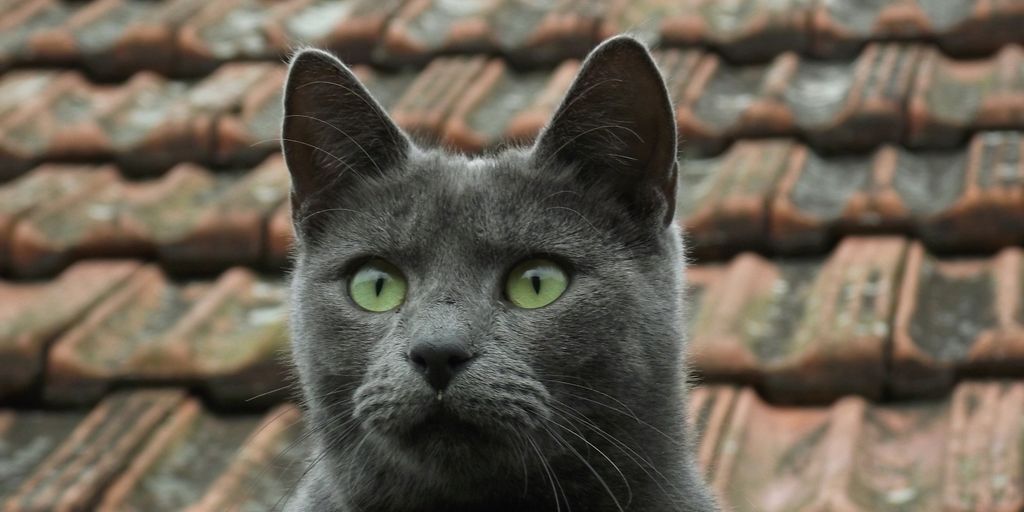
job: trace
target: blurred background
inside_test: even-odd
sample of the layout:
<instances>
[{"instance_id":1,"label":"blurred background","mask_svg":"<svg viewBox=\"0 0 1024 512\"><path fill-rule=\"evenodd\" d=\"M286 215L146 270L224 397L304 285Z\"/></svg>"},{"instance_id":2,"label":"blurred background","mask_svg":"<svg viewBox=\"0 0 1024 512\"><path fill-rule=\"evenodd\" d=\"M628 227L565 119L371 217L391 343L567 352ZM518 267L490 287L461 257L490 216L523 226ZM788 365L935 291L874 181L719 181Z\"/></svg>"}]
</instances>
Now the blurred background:
<instances>
[{"instance_id":1,"label":"blurred background","mask_svg":"<svg viewBox=\"0 0 1024 512\"><path fill-rule=\"evenodd\" d=\"M1024 0L224 0L0 0L0 508L6 511L81 510L273 510L305 470L304 435L287 372L286 277L291 239L287 173L279 154L281 91L289 52L304 45L330 49L346 61L398 123L423 143L477 155L532 140L558 104L585 54L605 37L628 32L649 43L667 81L683 145L678 221L688 233L690 358L696 384L689 403L700 463L713 487L734 510L1024 511Z\"/></svg>"}]
</instances>

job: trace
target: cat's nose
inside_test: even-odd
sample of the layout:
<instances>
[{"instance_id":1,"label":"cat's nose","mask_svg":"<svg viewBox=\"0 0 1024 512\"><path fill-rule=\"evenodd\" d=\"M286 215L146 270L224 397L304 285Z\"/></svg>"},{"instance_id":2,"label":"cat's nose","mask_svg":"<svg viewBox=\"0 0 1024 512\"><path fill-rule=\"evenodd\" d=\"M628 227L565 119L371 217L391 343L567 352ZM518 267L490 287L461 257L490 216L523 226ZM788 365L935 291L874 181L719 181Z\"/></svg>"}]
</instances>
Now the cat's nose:
<instances>
[{"instance_id":1,"label":"cat's nose","mask_svg":"<svg viewBox=\"0 0 1024 512\"><path fill-rule=\"evenodd\" d=\"M409 351L409 361L419 372L423 374L430 386L437 391L445 390L454 376L467 365L474 356L466 343L456 338L427 338L413 342Z\"/></svg>"}]
</instances>

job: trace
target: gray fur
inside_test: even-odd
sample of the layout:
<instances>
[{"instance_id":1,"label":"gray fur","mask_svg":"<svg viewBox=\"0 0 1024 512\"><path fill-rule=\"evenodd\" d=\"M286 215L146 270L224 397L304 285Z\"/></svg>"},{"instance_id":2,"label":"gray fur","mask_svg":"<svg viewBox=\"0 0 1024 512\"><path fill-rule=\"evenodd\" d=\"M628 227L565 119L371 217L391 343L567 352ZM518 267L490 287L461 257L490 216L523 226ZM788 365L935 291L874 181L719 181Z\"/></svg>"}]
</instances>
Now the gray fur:
<instances>
[{"instance_id":1,"label":"gray fur","mask_svg":"<svg viewBox=\"0 0 1024 512\"><path fill-rule=\"evenodd\" d=\"M285 96L284 152L292 175L297 247L292 288L293 353L301 383L316 457L288 505L291 510L342 511L708 511L717 509L694 467L685 426L682 303L683 260L680 234L672 220L676 183L674 116L662 80L645 48L633 40L619 37L594 50L552 122L532 148L511 149L475 159L416 147L387 117L350 71L327 53L307 49L293 58ZM572 280L564 295L545 308L518 310L502 294L507 273L515 264L541 254L568 267ZM403 271L409 284L406 303L389 313L360 311L347 294L346 277L369 256L385 258ZM467 340L477 357L452 381L441 402L406 358L411 340L442 335Z\"/></svg>"}]
</instances>

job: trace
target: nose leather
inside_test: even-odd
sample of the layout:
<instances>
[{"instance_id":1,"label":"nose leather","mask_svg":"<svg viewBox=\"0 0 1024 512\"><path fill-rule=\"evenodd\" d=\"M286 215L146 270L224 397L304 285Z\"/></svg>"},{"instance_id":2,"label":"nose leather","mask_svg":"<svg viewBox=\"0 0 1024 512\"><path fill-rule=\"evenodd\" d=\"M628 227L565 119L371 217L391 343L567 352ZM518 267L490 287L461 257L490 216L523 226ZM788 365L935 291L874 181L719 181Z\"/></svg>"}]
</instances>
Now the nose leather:
<instances>
[{"instance_id":1,"label":"nose leather","mask_svg":"<svg viewBox=\"0 0 1024 512\"><path fill-rule=\"evenodd\" d=\"M457 338L451 337L443 338L429 338L417 340L409 347L409 361L418 372L422 374L430 386L436 391L444 391L458 372L464 369L474 356L467 343Z\"/></svg>"}]
</instances>

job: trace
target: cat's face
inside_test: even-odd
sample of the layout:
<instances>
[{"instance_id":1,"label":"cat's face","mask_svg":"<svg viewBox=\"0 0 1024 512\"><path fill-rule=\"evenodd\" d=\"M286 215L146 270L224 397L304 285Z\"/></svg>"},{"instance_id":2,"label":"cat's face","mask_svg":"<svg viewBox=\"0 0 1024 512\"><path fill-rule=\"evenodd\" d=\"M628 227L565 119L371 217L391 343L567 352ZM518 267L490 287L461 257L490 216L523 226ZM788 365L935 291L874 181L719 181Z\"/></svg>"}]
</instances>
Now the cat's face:
<instances>
[{"instance_id":1,"label":"cat's face","mask_svg":"<svg viewBox=\"0 0 1024 512\"><path fill-rule=\"evenodd\" d=\"M285 153L293 179L293 206L298 246L293 281L293 350L315 430L323 443L354 444L363 440L392 449L404 463L416 465L471 458L504 464L533 445L555 448L583 418L611 429L617 422L636 421L624 412L658 415L661 400L675 400L679 366L680 239L671 221L675 196L675 134L672 113L660 77L645 50L635 42L620 39L604 45L589 59L555 119L533 148L472 158L416 149L375 103L351 73L329 55L313 51L301 52L293 62L286 95ZM679 418L644 417L651 424Z\"/></svg>"}]
</instances>

